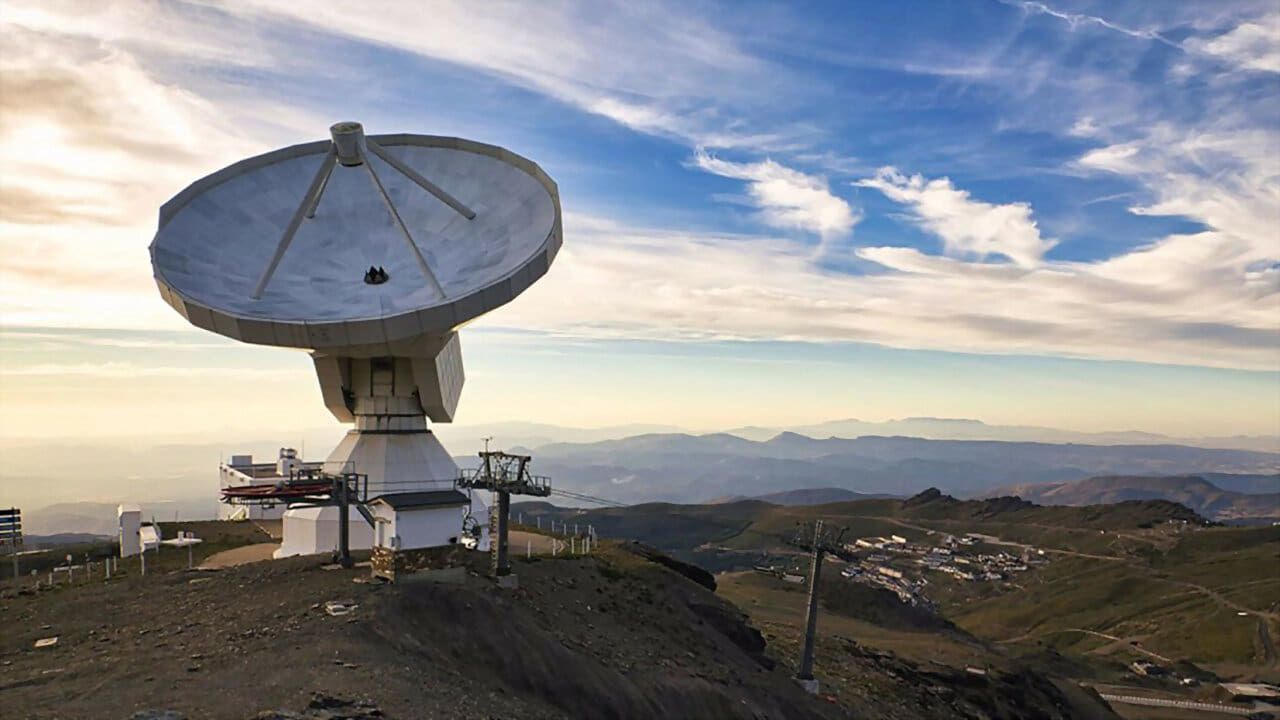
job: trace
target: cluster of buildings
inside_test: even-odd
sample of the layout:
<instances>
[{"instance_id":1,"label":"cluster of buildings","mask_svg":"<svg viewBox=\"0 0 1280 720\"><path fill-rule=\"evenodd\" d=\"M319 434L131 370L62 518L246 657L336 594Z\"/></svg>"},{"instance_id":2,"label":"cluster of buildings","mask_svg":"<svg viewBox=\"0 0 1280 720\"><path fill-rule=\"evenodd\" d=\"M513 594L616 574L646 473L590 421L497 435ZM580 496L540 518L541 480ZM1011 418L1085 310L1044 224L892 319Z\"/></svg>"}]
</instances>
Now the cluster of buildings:
<instances>
[{"instance_id":1,"label":"cluster of buildings","mask_svg":"<svg viewBox=\"0 0 1280 720\"><path fill-rule=\"evenodd\" d=\"M841 573L845 578L886 589L896 594L903 603L928 607L930 603L923 593L923 589L928 583L927 579L907 577L901 570L882 564L877 564L869 558L859 563L850 563Z\"/></svg>"},{"instance_id":2,"label":"cluster of buildings","mask_svg":"<svg viewBox=\"0 0 1280 720\"><path fill-rule=\"evenodd\" d=\"M928 607L932 604L923 592L930 582L925 571L944 573L962 581L975 582L1009 580L1013 575L1048 562L1043 550L1027 547L1016 553L1000 550L985 552L987 545L1000 541L996 537L974 533L956 536L943 534L937 545L914 542L900 535L862 537L845 544L839 558L827 556L833 562L847 562L840 574L847 579L883 588L895 593L905 604ZM795 567L784 568L771 564L755 566L756 571L777 576L787 582L802 584L807 578L804 558L797 558Z\"/></svg>"},{"instance_id":3,"label":"cluster of buildings","mask_svg":"<svg viewBox=\"0 0 1280 720\"><path fill-rule=\"evenodd\" d=\"M845 545L846 552L856 558L842 573L845 577L882 586L895 592L907 603L920 604L925 602L920 591L928 582L922 573L909 573L910 569L945 573L960 580L973 582L1009 580L1013 575L1047 562L1044 551L1029 547L1016 554L1000 550L993 552L976 552L977 546L999 539L989 536L972 533L959 536L944 535L936 546L913 542L900 535L879 536L859 538Z\"/></svg>"}]
</instances>

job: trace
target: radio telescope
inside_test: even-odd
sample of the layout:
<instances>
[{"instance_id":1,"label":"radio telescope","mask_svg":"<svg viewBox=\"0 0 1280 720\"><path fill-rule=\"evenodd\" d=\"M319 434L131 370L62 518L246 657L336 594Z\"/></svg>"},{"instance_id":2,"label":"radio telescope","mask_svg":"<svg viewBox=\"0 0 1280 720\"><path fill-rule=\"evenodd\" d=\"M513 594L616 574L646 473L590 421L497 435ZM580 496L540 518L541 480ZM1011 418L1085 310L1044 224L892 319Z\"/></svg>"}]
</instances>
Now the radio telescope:
<instances>
[{"instance_id":1,"label":"radio telescope","mask_svg":"<svg viewBox=\"0 0 1280 720\"><path fill-rule=\"evenodd\" d=\"M240 161L195 182L160 207L159 228L149 249L160 296L193 325L246 343L303 349L312 355L324 403L339 421L355 425L327 458L325 471L367 474L368 497L451 488L459 470L427 423L453 421L464 379L458 329L467 322L512 300L547 272L563 240L557 187L538 165L503 148L457 138L409 134L365 135L359 122L333 124L330 139L288 147Z\"/></svg>"}]
</instances>

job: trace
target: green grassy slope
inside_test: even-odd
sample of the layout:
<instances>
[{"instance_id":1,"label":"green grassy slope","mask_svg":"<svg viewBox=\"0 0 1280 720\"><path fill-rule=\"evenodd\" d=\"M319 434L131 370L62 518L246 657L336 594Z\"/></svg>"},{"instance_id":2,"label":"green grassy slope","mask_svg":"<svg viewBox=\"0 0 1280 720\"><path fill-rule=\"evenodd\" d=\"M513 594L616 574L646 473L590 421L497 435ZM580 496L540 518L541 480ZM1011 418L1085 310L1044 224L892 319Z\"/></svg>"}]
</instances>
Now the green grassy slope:
<instances>
[{"instance_id":1,"label":"green grassy slope","mask_svg":"<svg viewBox=\"0 0 1280 720\"><path fill-rule=\"evenodd\" d=\"M948 618L975 636L1032 652L1048 648L1110 664L1157 656L1173 661L1189 661L1231 677L1274 677L1280 668L1261 636L1264 628L1273 642L1280 643L1280 527L1213 527L1185 507L1164 501L1135 501L1102 506L1044 507L1010 498L962 502L933 491L905 501L871 500L802 507L779 507L754 502L714 506L648 505L582 513L580 522L592 522L603 535L641 539L696 562L706 560L707 546L737 551L714 570L748 566L761 550L788 552L785 541L802 521L818 518L835 527L847 527L847 538L894 534L932 544L943 534L981 533L1045 550L1050 563L1002 582L963 582L931 572L928 593Z\"/></svg>"}]
</instances>

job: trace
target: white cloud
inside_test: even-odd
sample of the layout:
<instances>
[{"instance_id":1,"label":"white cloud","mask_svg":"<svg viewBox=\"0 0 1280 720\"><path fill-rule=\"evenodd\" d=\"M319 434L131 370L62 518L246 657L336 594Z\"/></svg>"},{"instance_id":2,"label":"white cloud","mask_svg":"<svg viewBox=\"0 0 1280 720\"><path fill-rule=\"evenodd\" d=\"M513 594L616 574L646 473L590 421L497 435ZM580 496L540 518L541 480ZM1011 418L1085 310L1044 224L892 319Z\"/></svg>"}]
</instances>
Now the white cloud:
<instances>
[{"instance_id":1,"label":"white cloud","mask_svg":"<svg viewBox=\"0 0 1280 720\"><path fill-rule=\"evenodd\" d=\"M1087 167L1119 173L1126 173L1132 171L1135 167L1134 161L1138 151L1137 146L1133 144L1123 143L1094 149L1087 152L1078 160L1079 164Z\"/></svg>"},{"instance_id":2,"label":"white cloud","mask_svg":"<svg viewBox=\"0 0 1280 720\"><path fill-rule=\"evenodd\" d=\"M799 130L790 127L768 132L742 130L741 118L754 108L768 107L790 93L787 71L746 51L715 17L702 17L693 8L667 3L593 2L528 3L445 0L426 6L383 0L369 0L358 14L332 3L299 3L280 0L216 0L192 4L141 4L118 0L96 3L13 1L2 20L8 25L45 34L95 41L133 53L229 66L246 66L341 76L351 69L338 63L326 71L321 63L333 63L332 55L315 53L304 32L312 31L394 49L489 76L534 91L636 130L702 146L766 148L787 145ZM378 82L364 75L352 81Z\"/></svg>"},{"instance_id":3,"label":"white cloud","mask_svg":"<svg viewBox=\"0 0 1280 720\"><path fill-rule=\"evenodd\" d=\"M1002 354L1025 353L1276 370L1276 295L1261 299L1241 274L1220 269L1208 284L1173 273L1171 285L1145 273L1152 259L1138 255L1127 268L1121 261L1094 263L1047 262L1032 268L931 256L910 248L865 248L858 254L887 268L889 272L859 277L824 270L797 244L766 237L702 234L628 227L602 219L573 215L566 218L567 241L547 280L529 289L520 299L478 322L486 327L516 327L587 338L643 338L669 340L739 340L858 341L901 347ZM1199 247L1204 238L1189 235L1180 246Z\"/></svg>"},{"instance_id":4,"label":"white cloud","mask_svg":"<svg viewBox=\"0 0 1280 720\"><path fill-rule=\"evenodd\" d=\"M212 335L205 336L209 341L198 341L184 334L162 338L118 337L107 334L98 335L81 333L53 332L0 328L0 343L17 341L20 345L19 350L26 351L31 349L84 350L86 346L133 350L164 350L197 351L235 347L231 341L221 340Z\"/></svg>"},{"instance_id":5,"label":"white cloud","mask_svg":"<svg viewBox=\"0 0 1280 720\"><path fill-rule=\"evenodd\" d=\"M1044 255L1057 241L1042 238L1028 204L1021 202L997 205L973 199L968 192L957 188L945 177L926 181L920 174L907 177L892 167L880 169L874 177L858 181L856 185L879 190L892 200L909 206L917 223L943 240L946 252L951 256L986 258L995 255L1003 256L1023 267L1033 267L1041 263Z\"/></svg>"},{"instance_id":6,"label":"white cloud","mask_svg":"<svg viewBox=\"0 0 1280 720\"><path fill-rule=\"evenodd\" d=\"M365 2L357 14L340 4L312 4L273 0L219 3L226 12L305 27L394 48L428 58L468 68L538 92L642 132L678 138L691 144L713 147L759 147L762 141L778 141L778 134L736 131L732 108L761 107L787 93L786 70L764 62L746 50L715 19L700 17L693 8L664 3L604 2L537 3L441 1L427 6L398 2Z\"/></svg>"},{"instance_id":7,"label":"white cloud","mask_svg":"<svg viewBox=\"0 0 1280 720\"><path fill-rule=\"evenodd\" d=\"M96 363L42 363L27 365L10 365L0 366L0 377L49 377L53 378L84 377L113 379L166 378L219 378L252 379L293 378L297 373L295 369L233 368L147 365L130 362L100 362Z\"/></svg>"},{"instance_id":8,"label":"white cloud","mask_svg":"<svg viewBox=\"0 0 1280 720\"><path fill-rule=\"evenodd\" d=\"M1099 135L1101 130L1094 118L1089 116L1085 116L1078 119L1072 127L1068 130L1068 134L1077 137L1093 137Z\"/></svg>"},{"instance_id":9,"label":"white cloud","mask_svg":"<svg viewBox=\"0 0 1280 720\"><path fill-rule=\"evenodd\" d=\"M759 220L772 227L787 230L800 230L814 233L827 240L848 235L860 219L860 215L844 200L832 194L826 179L804 173L782 165L770 159L752 163L741 163L722 160L699 148L694 157L694 164L700 169L725 177L746 181L750 202L759 209Z\"/></svg>"},{"instance_id":10,"label":"white cloud","mask_svg":"<svg viewBox=\"0 0 1280 720\"><path fill-rule=\"evenodd\" d=\"M6 163L0 182L0 312L6 325L61 325L124 328L181 327L181 321L156 300L145 248L156 227L158 206L192 180L244 156L271 148L271 124L241 122L247 116L296 119L299 114L259 101L223 104L160 79L138 56L113 42L143 29L126 27L140 10L123 12L124 20L108 13L93 23L73 13L64 32L43 13L19 8L0 16L0 155ZM171 42L155 32L156 42L175 52ZM109 42L92 37L95 27Z\"/></svg>"},{"instance_id":11,"label":"white cloud","mask_svg":"<svg viewBox=\"0 0 1280 720\"><path fill-rule=\"evenodd\" d=\"M1156 201L1131 208L1137 214L1191 217L1251 247L1254 260L1280 260L1280 235L1276 231L1276 218L1280 216L1280 132L1270 128L1240 127L1240 118L1229 116L1195 129L1160 124L1130 141L1089 151L1077 161L1081 167L1129 176L1141 182Z\"/></svg>"},{"instance_id":12,"label":"white cloud","mask_svg":"<svg viewBox=\"0 0 1280 720\"><path fill-rule=\"evenodd\" d=\"M1280 11L1248 22L1243 22L1232 29L1211 39L1195 39L1187 41L1186 45L1190 48L1224 60L1241 68L1272 73L1280 73Z\"/></svg>"},{"instance_id":13,"label":"white cloud","mask_svg":"<svg viewBox=\"0 0 1280 720\"><path fill-rule=\"evenodd\" d=\"M135 51L157 53L189 60L195 59L232 66L263 68L287 61L289 55L273 53L269 44L261 40L251 25L226 23L227 18L212 8L197 7L181 2L137 2L133 0L95 0L88 2L69 0L10 0L6 5L3 21L7 25L43 34L85 40Z\"/></svg>"},{"instance_id":14,"label":"white cloud","mask_svg":"<svg viewBox=\"0 0 1280 720\"><path fill-rule=\"evenodd\" d=\"M158 194L181 187L208 158L244 151L245 139L210 102L188 91L156 81L132 56L76 40L53 41L33 31L6 26L0 59L0 124L0 156L5 157L6 171L0 175L0 185L7 199L5 219L13 223L39 225L51 220L85 220L89 224L131 224L153 219Z\"/></svg>"}]
</instances>

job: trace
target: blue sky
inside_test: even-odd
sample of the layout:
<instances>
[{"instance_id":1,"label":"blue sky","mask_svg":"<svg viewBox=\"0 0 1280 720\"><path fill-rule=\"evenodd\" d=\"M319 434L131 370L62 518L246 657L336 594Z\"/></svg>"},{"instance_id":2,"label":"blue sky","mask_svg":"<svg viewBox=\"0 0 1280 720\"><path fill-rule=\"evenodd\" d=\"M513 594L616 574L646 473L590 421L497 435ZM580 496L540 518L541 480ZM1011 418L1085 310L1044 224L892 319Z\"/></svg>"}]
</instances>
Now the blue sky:
<instances>
[{"instance_id":1,"label":"blue sky","mask_svg":"<svg viewBox=\"0 0 1280 720\"><path fill-rule=\"evenodd\" d=\"M461 135L508 147L537 161L559 182L565 214L565 250L548 276L519 299L463 332L470 375L459 418L465 422L519 419L592 425L658 421L701 428L931 414L1098 430L1131 428L1186 434L1280 433L1280 12L1270 3L604 3L372 3L356 14L347 5L252 1L231 3L12 3L4 15L1 150L11 170L0 176L0 394L12 417L55 417L94 403L81 420L46 431L102 434L112 413L135 413L141 433L165 426L163 407L139 398L186 382L184 422L192 429L274 431L326 423L304 357L272 349L238 347L187 328L157 296L145 253L159 204L194 179L247 155L322 136L336 119L360 119L370 131ZM275 408L246 419L226 402L229 387L238 400ZM33 431L9 419L0 429L13 436ZM95 382L114 391L86 398Z\"/></svg>"}]
</instances>

